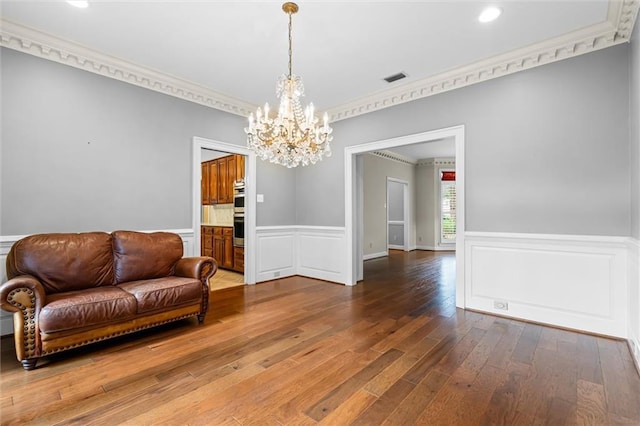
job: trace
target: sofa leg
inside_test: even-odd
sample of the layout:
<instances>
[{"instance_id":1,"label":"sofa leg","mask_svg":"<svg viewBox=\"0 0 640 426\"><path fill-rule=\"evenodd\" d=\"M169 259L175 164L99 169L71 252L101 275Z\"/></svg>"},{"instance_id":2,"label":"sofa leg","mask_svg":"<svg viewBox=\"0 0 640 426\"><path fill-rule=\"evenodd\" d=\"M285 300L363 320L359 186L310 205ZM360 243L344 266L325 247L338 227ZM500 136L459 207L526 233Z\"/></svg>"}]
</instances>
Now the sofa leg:
<instances>
[{"instance_id":1,"label":"sofa leg","mask_svg":"<svg viewBox=\"0 0 640 426\"><path fill-rule=\"evenodd\" d=\"M26 359L21 361L22 367L23 365L24 370L33 370L36 366L36 364L38 360L37 358L32 358L34 359Z\"/></svg>"},{"instance_id":2,"label":"sofa leg","mask_svg":"<svg viewBox=\"0 0 640 426\"><path fill-rule=\"evenodd\" d=\"M198 323L201 324L204 322L205 318L205 314L199 314L197 315Z\"/></svg>"}]
</instances>

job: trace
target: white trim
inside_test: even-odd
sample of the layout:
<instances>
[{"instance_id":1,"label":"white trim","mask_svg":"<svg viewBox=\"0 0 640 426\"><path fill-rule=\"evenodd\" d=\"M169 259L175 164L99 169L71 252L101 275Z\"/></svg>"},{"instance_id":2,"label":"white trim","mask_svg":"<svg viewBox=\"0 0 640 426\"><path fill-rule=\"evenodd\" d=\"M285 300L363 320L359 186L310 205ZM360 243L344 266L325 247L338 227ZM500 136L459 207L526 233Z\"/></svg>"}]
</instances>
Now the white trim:
<instances>
[{"instance_id":1,"label":"white trim","mask_svg":"<svg viewBox=\"0 0 640 426\"><path fill-rule=\"evenodd\" d=\"M200 218L201 202L201 149L208 149L246 156L246 173L245 177L246 187L245 207L247 212L245 216L245 284L256 284L256 211L257 207L256 196L256 157L255 152L246 147L200 137L193 137L192 168L192 225L194 229L194 241L201 241L201 222ZM200 244L196 244L195 253L200 254Z\"/></svg>"},{"instance_id":2,"label":"white trim","mask_svg":"<svg viewBox=\"0 0 640 426\"><path fill-rule=\"evenodd\" d=\"M628 238L601 236L573 236L545 234L476 233L466 233L465 250L465 295L466 307L485 312L616 337L627 338L629 305L628 298L629 277L628 270ZM499 309L495 302L507 303L507 309Z\"/></svg>"},{"instance_id":3,"label":"white trim","mask_svg":"<svg viewBox=\"0 0 640 426\"><path fill-rule=\"evenodd\" d=\"M354 234L354 230L359 230L357 224L362 220L361 213L357 208L357 175L356 158L362 153L382 150L399 146L426 142L450 137L454 138L456 150L456 175L459 186L457 190L458 226L456 244L456 306L465 307L464 296L464 235L465 231L464 202L464 155L465 129L464 125L452 127L387 139L346 147L344 156L345 174L345 240L346 248L345 253L348 260L346 264L345 279L345 285L356 285L359 271L363 262L362 254L358 249L357 243L361 235Z\"/></svg>"},{"instance_id":4,"label":"white trim","mask_svg":"<svg viewBox=\"0 0 640 426\"><path fill-rule=\"evenodd\" d=\"M455 244L449 244L451 245L431 246L419 245L414 248L418 250L433 251L455 251Z\"/></svg>"},{"instance_id":5,"label":"white trim","mask_svg":"<svg viewBox=\"0 0 640 426\"><path fill-rule=\"evenodd\" d=\"M401 247L400 250L409 251L409 224L411 223L410 210L410 204L411 204L409 188L409 182L407 181L387 176L386 181L386 236L387 248L397 249L397 247ZM390 206L389 199L389 182L394 182L402 185L403 195L403 220L401 221L389 220L389 210ZM403 245L401 246L394 245L389 243L389 225L403 225Z\"/></svg>"},{"instance_id":6,"label":"white trim","mask_svg":"<svg viewBox=\"0 0 640 426\"><path fill-rule=\"evenodd\" d=\"M407 251L409 250L405 250L405 247L400 245L396 245L388 244L388 249L395 250Z\"/></svg>"},{"instance_id":7,"label":"white trim","mask_svg":"<svg viewBox=\"0 0 640 426\"><path fill-rule=\"evenodd\" d=\"M384 252L373 253L365 255L363 255L363 259L364 261L382 257L387 257L388 255L388 251L384 251Z\"/></svg>"},{"instance_id":8,"label":"white trim","mask_svg":"<svg viewBox=\"0 0 640 426\"><path fill-rule=\"evenodd\" d=\"M441 93L598 50L629 41L640 5L637 0L609 0L608 21L597 24L535 44L460 67L430 77L394 87L344 104L338 105L328 111L331 121L337 121ZM93 50L77 43L0 18L0 46L5 47L135 85L209 107L247 117L257 106L212 90L201 85Z\"/></svg>"},{"instance_id":9,"label":"white trim","mask_svg":"<svg viewBox=\"0 0 640 426\"><path fill-rule=\"evenodd\" d=\"M629 290L628 295L629 303L628 344L631 355L638 371L640 374L640 240L630 238L627 243L629 254Z\"/></svg>"}]
</instances>

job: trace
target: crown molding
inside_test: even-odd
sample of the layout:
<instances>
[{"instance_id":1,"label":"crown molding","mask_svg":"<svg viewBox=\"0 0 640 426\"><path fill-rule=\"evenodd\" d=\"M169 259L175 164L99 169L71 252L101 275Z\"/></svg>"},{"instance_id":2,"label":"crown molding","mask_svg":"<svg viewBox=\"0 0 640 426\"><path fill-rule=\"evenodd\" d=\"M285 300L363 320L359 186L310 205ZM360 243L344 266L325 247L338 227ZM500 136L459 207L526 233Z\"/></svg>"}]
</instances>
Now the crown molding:
<instances>
[{"instance_id":1,"label":"crown molding","mask_svg":"<svg viewBox=\"0 0 640 426\"><path fill-rule=\"evenodd\" d=\"M640 7L640 0L610 0L607 21L523 48L409 83L376 93L335 107L327 111L332 122L349 118L467 86L609 47L629 41ZM98 52L79 44L0 18L0 46L43 58L212 108L245 117L256 109L256 105L217 92L198 84L115 57Z\"/></svg>"},{"instance_id":2,"label":"crown molding","mask_svg":"<svg viewBox=\"0 0 640 426\"><path fill-rule=\"evenodd\" d=\"M422 166L455 166L456 163L455 158L430 158L428 159L422 159L417 162L417 166L421 167Z\"/></svg>"},{"instance_id":3,"label":"crown molding","mask_svg":"<svg viewBox=\"0 0 640 426\"><path fill-rule=\"evenodd\" d=\"M415 161L408 157L406 157L397 153L386 150L376 151L369 152L369 154L385 159L394 161L410 165L416 165L416 161Z\"/></svg>"},{"instance_id":4,"label":"crown molding","mask_svg":"<svg viewBox=\"0 0 640 426\"><path fill-rule=\"evenodd\" d=\"M467 86L580 55L609 47L629 41L637 18L640 0L610 0L607 21L557 37L465 66L456 68L424 79L378 92L328 110L329 118L333 122L349 118Z\"/></svg>"},{"instance_id":5,"label":"crown molding","mask_svg":"<svg viewBox=\"0 0 640 426\"><path fill-rule=\"evenodd\" d=\"M255 109L254 105L214 91L195 83L148 68L140 66L125 60L98 52L79 44L0 18L0 46L8 48L94 73L188 101L230 113L246 117Z\"/></svg>"}]
</instances>

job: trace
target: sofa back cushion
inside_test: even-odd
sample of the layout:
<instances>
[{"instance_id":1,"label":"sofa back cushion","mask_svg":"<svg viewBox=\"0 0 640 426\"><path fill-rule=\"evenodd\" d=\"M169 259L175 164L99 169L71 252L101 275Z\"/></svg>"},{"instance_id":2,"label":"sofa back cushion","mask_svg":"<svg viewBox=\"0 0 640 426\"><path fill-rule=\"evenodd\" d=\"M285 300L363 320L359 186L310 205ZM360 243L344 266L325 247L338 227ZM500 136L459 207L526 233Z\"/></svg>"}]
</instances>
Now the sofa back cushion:
<instances>
[{"instance_id":1,"label":"sofa back cushion","mask_svg":"<svg viewBox=\"0 0 640 426\"><path fill-rule=\"evenodd\" d=\"M114 279L113 259L111 237L108 233L100 232L88 232L86 233L63 233L39 234L26 237L15 243L7 257L7 275L9 279L19 275L32 275L41 281L48 294L109 285L113 285Z\"/></svg>"},{"instance_id":2,"label":"sofa back cushion","mask_svg":"<svg viewBox=\"0 0 640 426\"><path fill-rule=\"evenodd\" d=\"M183 254L183 246L182 239L176 234L164 232L148 233L129 231L116 231L112 233L113 241L115 282L119 284L125 282L173 276L175 265Z\"/></svg>"}]
</instances>

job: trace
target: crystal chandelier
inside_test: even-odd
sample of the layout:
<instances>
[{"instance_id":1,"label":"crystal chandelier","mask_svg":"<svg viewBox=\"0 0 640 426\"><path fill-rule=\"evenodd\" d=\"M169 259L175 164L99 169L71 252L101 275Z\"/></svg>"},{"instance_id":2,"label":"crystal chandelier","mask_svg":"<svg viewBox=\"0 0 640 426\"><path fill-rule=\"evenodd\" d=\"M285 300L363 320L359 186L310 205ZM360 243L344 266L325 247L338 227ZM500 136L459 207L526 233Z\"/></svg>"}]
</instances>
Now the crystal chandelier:
<instances>
[{"instance_id":1,"label":"crystal chandelier","mask_svg":"<svg viewBox=\"0 0 640 426\"><path fill-rule=\"evenodd\" d=\"M253 112L249 118L249 127L244 129L247 134L248 147L253 150L262 159L291 168L300 165L314 164L325 156L329 157L331 153L330 145L332 129L328 124L328 114L324 114L322 126L316 117L312 102L303 110L300 99L304 94L304 89L301 77L292 74L292 15L298 11L298 5L289 1L282 5L283 11L288 14L289 53L288 75L282 75L278 81L276 88L276 93L280 100L279 108L275 117L270 117L270 110L267 102L263 108L258 108L254 118Z\"/></svg>"}]
</instances>

